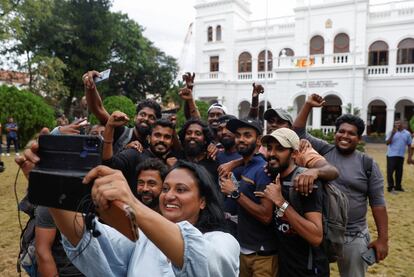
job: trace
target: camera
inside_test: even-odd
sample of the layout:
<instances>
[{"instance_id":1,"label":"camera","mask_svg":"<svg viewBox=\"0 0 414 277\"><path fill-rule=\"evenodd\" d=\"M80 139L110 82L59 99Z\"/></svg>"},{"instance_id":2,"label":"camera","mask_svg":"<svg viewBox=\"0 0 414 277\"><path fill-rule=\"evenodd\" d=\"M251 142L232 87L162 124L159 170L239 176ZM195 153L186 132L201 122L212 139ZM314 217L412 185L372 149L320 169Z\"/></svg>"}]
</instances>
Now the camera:
<instances>
[{"instance_id":1,"label":"camera","mask_svg":"<svg viewBox=\"0 0 414 277\"><path fill-rule=\"evenodd\" d=\"M102 142L100 138L96 136L76 135L64 135L60 136L46 135L39 136L39 147L38 154L40 161L30 173L29 178L28 196L31 203L44 206L80 212L89 212L92 205L90 197L92 184L83 184L82 180L91 169L101 164Z\"/></svg>"}]
</instances>

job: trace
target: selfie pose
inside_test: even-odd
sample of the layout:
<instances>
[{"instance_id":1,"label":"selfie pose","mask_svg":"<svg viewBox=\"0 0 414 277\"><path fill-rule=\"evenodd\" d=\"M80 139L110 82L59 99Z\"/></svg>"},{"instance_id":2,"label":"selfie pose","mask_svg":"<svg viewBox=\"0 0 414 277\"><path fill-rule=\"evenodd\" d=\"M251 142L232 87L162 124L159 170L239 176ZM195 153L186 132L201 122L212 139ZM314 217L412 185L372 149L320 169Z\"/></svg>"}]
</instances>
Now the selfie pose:
<instances>
[{"instance_id":1,"label":"selfie pose","mask_svg":"<svg viewBox=\"0 0 414 277\"><path fill-rule=\"evenodd\" d=\"M133 242L115 229L94 219L96 237L86 230L83 216L79 213L52 208L49 209L57 226L63 236L63 244L69 258L80 271L87 276L239 276L239 257L240 247L236 240L229 234L221 231L224 221L224 217L213 181L205 169L195 164L186 162L178 162L165 178L159 200L160 215L135 198L121 172L104 166L99 166L91 170L84 180L85 186L93 180L92 197L99 214L104 214L109 211L113 200L118 200L128 206L139 228L137 242ZM26 175L33 166L32 161L39 160L34 151L26 151L24 158L18 161Z\"/></svg>"}]
</instances>

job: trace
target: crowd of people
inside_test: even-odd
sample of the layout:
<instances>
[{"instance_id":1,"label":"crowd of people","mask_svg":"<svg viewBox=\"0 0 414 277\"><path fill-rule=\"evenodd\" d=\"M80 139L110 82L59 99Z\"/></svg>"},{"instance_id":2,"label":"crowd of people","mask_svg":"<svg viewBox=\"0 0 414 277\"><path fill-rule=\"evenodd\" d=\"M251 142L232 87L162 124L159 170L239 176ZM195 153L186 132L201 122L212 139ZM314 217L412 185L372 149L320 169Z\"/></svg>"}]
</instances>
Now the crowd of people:
<instances>
[{"instance_id":1,"label":"crowd of people","mask_svg":"<svg viewBox=\"0 0 414 277\"><path fill-rule=\"evenodd\" d=\"M39 276L270 276L329 276L329 260L322 246L325 236L323 188L328 184L334 185L345 195L349 202L342 254L336 259L341 276L365 276L368 265L360 256L370 248L374 249L376 262L384 260L388 253L388 220L384 195L384 181L377 163L356 148L366 127L362 119L353 115L345 114L336 119L334 145L311 136L305 129L310 110L324 106L324 99L316 94L310 95L295 120L286 110L278 108L265 110L266 127L259 119L258 108L260 94L265 91L261 85L253 84L251 109L247 118L239 118L229 113L224 105L217 103L210 106L206 123L202 120L192 94L194 75L185 74L186 85L180 92L187 120L177 132L175 116L164 116L159 103L147 99L137 103L134 127L127 127L129 117L120 110L109 114L105 109L93 79L99 73L91 71L84 74L83 80L88 108L101 123L92 127L88 134L102 137L102 164L89 172L84 180L85 184L92 182L92 200L99 214L105 214L115 200L123 203L133 215L136 224L138 240L133 241L94 217L94 235L85 228L84 216L80 213L51 208L37 207L36 234L36 252ZM411 145L411 139L398 127L386 138L389 145L387 173L397 172L395 186L388 175L388 189L402 190L401 183L402 168L400 158L402 152L392 145ZM27 175L39 160L36 143L15 160ZM71 124L65 123L51 131L52 135L79 134L85 119L81 119ZM368 205L370 205L377 231L375 235L369 232L367 222ZM409 147L409 162L412 163L412 153Z\"/></svg>"}]
</instances>

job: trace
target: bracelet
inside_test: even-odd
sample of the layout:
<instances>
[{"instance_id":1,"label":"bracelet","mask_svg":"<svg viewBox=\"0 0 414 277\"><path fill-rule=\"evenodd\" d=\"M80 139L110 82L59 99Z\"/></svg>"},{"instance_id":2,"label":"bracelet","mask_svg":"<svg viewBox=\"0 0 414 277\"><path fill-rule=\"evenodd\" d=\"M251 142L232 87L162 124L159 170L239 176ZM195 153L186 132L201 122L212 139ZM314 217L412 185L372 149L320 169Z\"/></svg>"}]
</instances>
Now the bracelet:
<instances>
[{"instance_id":1,"label":"bracelet","mask_svg":"<svg viewBox=\"0 0 414 277\"><path fill-rule=\"evenodd\" d=\"M103 140L104 143L111 144L113 143L113 140L107 141L108 140Z\"/></svg>"}]
</instances>

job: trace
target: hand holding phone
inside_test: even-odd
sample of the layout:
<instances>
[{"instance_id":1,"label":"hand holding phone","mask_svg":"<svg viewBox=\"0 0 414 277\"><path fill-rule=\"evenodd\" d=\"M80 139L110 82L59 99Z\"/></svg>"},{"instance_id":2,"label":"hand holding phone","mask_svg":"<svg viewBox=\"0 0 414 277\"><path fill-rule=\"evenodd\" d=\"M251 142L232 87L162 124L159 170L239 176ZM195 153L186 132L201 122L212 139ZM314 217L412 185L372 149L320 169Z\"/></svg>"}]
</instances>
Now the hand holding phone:
<instances>
[{"instance_id":1,"label":"hand holding phone","mask_svg":"<svg viewBox=\"0 0 414 277\"><path fill-rule=\"evenodd\" d=\"M108 69L99 73L99 76L95 77L94 76L94 80L95 84L105 80L109 78L111 70L112 69Z\"/></svg>"},{"instance_id":2,"label":"hand holding phone","mask_svg":"<svg viewBox=\"0 0 414 277\"><path fill-rule=\"evenodd\" d=\"M376 253L375 248L370 248L361 254L361 258L370 266L374 264L376 261Z\"/></svg>"}]
</instances>

